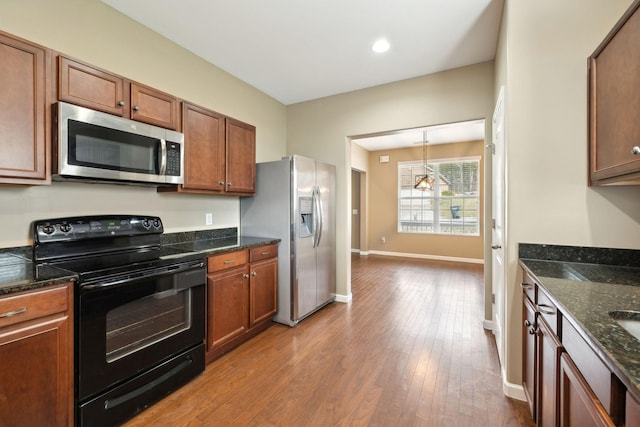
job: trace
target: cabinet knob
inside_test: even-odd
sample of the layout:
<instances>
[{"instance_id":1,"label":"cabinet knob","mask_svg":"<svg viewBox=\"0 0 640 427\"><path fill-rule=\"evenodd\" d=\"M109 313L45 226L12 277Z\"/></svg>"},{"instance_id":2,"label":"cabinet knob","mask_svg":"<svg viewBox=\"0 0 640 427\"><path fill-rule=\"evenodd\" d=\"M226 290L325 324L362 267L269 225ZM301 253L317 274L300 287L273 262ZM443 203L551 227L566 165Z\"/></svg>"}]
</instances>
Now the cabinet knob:
<instances>
[{"instance_id":1,"label":"cabinet knob","mask_svg":"<svg viewBox=\"0 0 640 427\"><path fill-rule=\"evenodd\" d=\"M257 272L255 271L254 271L250 274L255 277L256 275L257 277Z\"/></svg>"},{"instance_id":2,"label":"cabinet knob","mask_svg":"<svg viewBox=\"0 0 640 427\"><path fill-rule=\"evenodd\" d=\"M121 107L125 105L125 102L123 100L119 100L121 101L118 101L117 105Z\"/></svg>"},{"instance_id":3,"label":"cabinet knob","mask_svg":"<svg viewBox=\"0 0 640 427\"><path fill-rule=\"evenodd\" d=\"M227 182L227 186L230 186L228 187L232 186L232 182Z\"/></svg>"},{"instance_id":4,"label":"cabinet knob","mask_svg":"<svg viewBox=\"0 0 640 427\"><path fill-rule=\"evenodd\" d=\"M631 153L634 155L640 155L640 146L635 146L631 149Z\"/></svg>"},{"instance_id":5,"label":"cabinet knob","mask_svg":"<svg viewBox=\"0 0 640 427\"><path fill-rule=\"evenodd\" d=\"M247 279L248 277L249 279L249 274L244 273L243 276L243 278Z\"/></svg>"},{"instance_id":6,"label":"cabinet knob","mask_svg":"<svg viewBox=\"0 0 640 427\"><path fill-rule=\"evenodd\" d=\"M538 332L533 326L530 326L528 329L528 333L531 335L537 335L537 331Z\"/></svg>"},{"instance_id":7,"label":"cabinet knob","mask_svg":"<svg viewBox=\"0 0 640 427\"><path fill-rule=\"evenodd\" d=\"M218 185L225 185L225 182L224 181L220 181L219 180Z\"/></svg>"},{"instance_id":8,"label":"cabinet knob","mask_svg":"<svg viewBox=\"0 0 640 427\"><path fill-rule=\"evenodd\" d=\"M140 107L136 105L132 107L133 111L137 111L135 112L139 111Z\"/></svg>"}]
</instances>

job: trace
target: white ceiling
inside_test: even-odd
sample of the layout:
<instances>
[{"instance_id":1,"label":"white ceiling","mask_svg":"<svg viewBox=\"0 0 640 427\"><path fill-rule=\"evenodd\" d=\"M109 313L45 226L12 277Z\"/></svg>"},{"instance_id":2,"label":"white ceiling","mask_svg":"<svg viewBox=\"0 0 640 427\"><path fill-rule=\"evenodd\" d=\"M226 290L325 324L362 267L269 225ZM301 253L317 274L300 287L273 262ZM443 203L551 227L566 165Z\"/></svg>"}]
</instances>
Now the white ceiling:
<instances>
[{"instance_id":1,"label":"white ceiling","mask_svg":"<svg viewBox=\"0 0 640 427\"><path fill-rule=\"evenodd\" d=\"M100 0L286 105L365 88L482 62L494 59L503 0L179 0ZM409 145L422 140L422 129L378 136L374 139L355 141L369 150L386 149ZM448 142L459 140L456 135L440 136L438 132L480 132L465 126L461 129L449 125L429 132L429 143ZM388 52L381 54L371 51L371 45L379 38L386 38L391 46ZM461 140L484 139L484 123L480 138L466 136Z\"/></svg>"}]
</instances>

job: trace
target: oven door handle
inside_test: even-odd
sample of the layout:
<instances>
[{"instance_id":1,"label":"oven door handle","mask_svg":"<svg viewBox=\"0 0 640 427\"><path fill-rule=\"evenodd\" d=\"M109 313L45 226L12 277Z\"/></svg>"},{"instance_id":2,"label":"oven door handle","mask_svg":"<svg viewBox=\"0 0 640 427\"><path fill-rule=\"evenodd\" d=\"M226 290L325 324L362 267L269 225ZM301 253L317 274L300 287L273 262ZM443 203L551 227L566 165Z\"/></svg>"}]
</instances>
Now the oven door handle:
<instances>
[{"instance_id":1,"label":"oven door handle","mask_svg":"<svg viewBox=\"0 0 640 427\"><path fill-rule=\"evenodd\" d=\"M204 268L204 261L196 261L194 262L168 266L142 272L131 274L110 280L102 281L94 283L82 285L81 288L87 290L102 289L116 286L128 283L140 279L146 279L169 274L173 275L181 273L187 273L191 270L199 273L199 269ZM186 280L175 289L181 290L205 284L198 280Z\"/></svg>"}]
</instances>

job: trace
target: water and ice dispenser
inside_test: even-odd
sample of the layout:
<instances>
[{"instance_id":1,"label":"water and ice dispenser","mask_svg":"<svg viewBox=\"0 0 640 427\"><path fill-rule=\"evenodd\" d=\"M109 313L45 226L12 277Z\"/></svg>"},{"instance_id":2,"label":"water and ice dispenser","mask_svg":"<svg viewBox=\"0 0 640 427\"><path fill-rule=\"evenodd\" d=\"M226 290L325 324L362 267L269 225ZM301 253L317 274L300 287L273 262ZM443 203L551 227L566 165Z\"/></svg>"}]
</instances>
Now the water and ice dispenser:
<instances>
[{"instance_id":1,"label":"water and ice dispenser","mask_svg":"<svg viewBox=\"0 0 640 427\"><path fill-rule=\"evenodd\" d=\"M313 205L313 197L299 197L299 237L309 237L313 236L314 230Z\"/></svg>"}]
</instances>

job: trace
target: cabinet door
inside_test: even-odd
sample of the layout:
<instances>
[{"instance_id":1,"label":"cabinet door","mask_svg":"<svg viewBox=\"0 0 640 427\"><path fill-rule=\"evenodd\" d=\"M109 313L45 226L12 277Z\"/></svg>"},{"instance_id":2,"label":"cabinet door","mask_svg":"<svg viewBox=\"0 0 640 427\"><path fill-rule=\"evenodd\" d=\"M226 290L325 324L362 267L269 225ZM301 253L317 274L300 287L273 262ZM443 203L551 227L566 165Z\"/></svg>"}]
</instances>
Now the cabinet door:
<instances>
[{"instance_id":1,"label":"cabinet door","mask_svg":"<svg viewBox=\"0 0 640 427\"><path fill-rule=\"evenodd\" d=\"M567 353L563 353L561 357L560 374L560 427L611 427L615 426L604 408L588 385Z\"/></svg>"},{"instance_id":2,"label":"cabinet door","mask_svg":"<svg viewBox=\"0 0 640 427\"><path fill-rule=\"evenodd\" d=\"M59 55L58 60L58 96L59 100L120 116L126 116L129 108L125 82L121 77Z\"/></svg>"},{"instance_id":3,"label":"cabinet door","mask_svg":"<svg viewBox=\"0 0 640 427\"><path fill-rule=\"evenodd\" d=\"M626 395L626 427L640 427L640 403L632 396L627 392Z\"/></svg>"},{"instance_id":4,"label":"cabinet door","mask_svg":"<svg viewBox=\"0 0 640 427\"><path fill-rule=\"evenodd\" d=\"M552 427L558 425L558 395L559 383L558 378L560 356L562 349L561 345L557 337L542 318L538 318L538 340L537 344L538 394L536 401L537 409L537 415L536 419L538 427Z\"/></svg>"},{"instance_id":5,"label":"cabinet door","mask_svg":"<svg viewBox=\"0 0 640 427\"><path fill-rule=\"evenodd\" d=\"M640 3L635 2L603 42L589 59L589 105L590 177L592 184L606 184L614 182L640 183L640 128L636 113L640 107L640 75L637 71L640 67L640 52L637 48L637 41L640 37Z\"/></svg>"},{"instance_id":6,"label":"cabinet door","mask_svg":"<svg viewBox=\"0 0 640 427\"><path fill-rule=\"evenodd\" d=\"M250 328L265 321L269 321L277 312L277 284L278 276L277 270L278 262L277 258L273 258L251 264L250 269Z\"/></svg>"},{"instance_id":7,"label":"cabinet door","mask_svg":"<svg viewBox=\"0 0 640 427\"><path fill-rule=\"evenodd\" d=\"M0 416L2 426L62 426L73 425L73 384L72 380L73 370L72 322L68 309L71 305L70 285L67 285L0 298Z\"/></svg>"},{"instance_id":8,"label":"cabinet door","mask_svg":"<svg viewBox=\"0 0 640 427\"><path fill-rule=\"evenodd\" d=\"M248 323L249 317L248 309L249 293L249 281L246 266L242 266L217 273L208 276L208 311L207 350L210 351L245 333L249 327Z\"/></svg>"},{"instance_id":9,"label":"cabinet door","mask_svg":"<svg viewBox=\"0 0 640 427\"><path fill-rule=\"evenodd\" d=\"M537 373L536 364L536 314L532 303L525 293L523 296L523 336L522 340L523 344L523 386L525 394L532 416L535 422L536 416L536 377Z\"/></svg>"},{"instance_id":10,"label":"cabinet door","mask_svg":"<svg viewBox=\"0 0 640 427\"><path fill-rule=\"evenodd\" d=\"M22 184L49 184L51 179L47 175L48 150L50 134L47 117L49 116L46 100L47 69L48 51L44 48L4 34L0 34L0 154L0 182Z\"/></svg>"},{"instance_id":11,"label":"cabinet door","mask_svg":"<svg viewBox=\"0 0 640 427\"><path fill-rule=\"evenodd\" d=\"M255 194L255 127L231 118L226 118L226 191L232 193Z\"/></svg>"},{"instance_id":12,"label":"cabinet door","mask_svg":"<svg viewBox=\"0 0 640 427\"><path fill-rule=\"evenodd\" d=\"M183 131L185 138L185 157L184 161L185 171L183 188L187 190L205 190L223 192L225 187L225 146L224 142L225 132L224 116L187 102L183 102Z\"/></svg>"},{"instance_id":13,"label":"cabinet door","mask_svg":"<svg viewBox=\"0 0 640 427\"><path fill-rule=\"evenodd\" d=\"M170 129L176 130L178 122L178 102L177 98L165 93L137 83L131 83L131 119Z\"/></svg>"},{"instance_id":14,"label":"cabinet door","mask_svg":"<svg viewBox=\"0 0 640 427\"><path fill-rule=\"evenodd\" d=\"M3 426L61 426L72 425L69 421L68 406L70 402L69 395L72 385L69 380L70 374L68 367L70 352L67 319L65 315L54 319L5 332L0 331L0 358L2 365L0 372L0 396L5 396L9 399L0 399L0 412Z\"/></svg>"}]
</instances>

